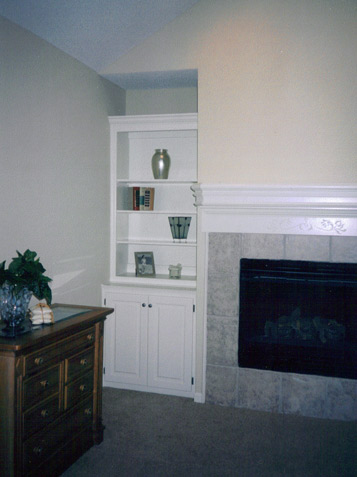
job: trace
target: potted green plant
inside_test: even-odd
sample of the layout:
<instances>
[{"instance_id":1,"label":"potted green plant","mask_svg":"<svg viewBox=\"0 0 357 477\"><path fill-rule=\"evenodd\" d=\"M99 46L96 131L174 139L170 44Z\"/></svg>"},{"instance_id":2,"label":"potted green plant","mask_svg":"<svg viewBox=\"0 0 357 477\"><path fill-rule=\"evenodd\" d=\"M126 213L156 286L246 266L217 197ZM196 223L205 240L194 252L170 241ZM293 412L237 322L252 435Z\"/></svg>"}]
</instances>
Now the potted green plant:
<instances>
[{"instance_id":1,"label":"potted green plant","mask_svg":"<svg viewBox=\"0 0 357 477\"><path fill-rule=\"evenodd\" d=\"M6 323L6 327L2 330L2 334L6 336L15 336L24 330L22 323L26 315L32 294L39 300L45 299L49 306L52 300L52 294L49 285L52 279L44 275L45 269L37 257L37 253L27 249L23 254L17 251L18 256L13 258L7 269L5 267L6 260L0 264L0 311L1 319Z\"/></svg>"}]
</instances>

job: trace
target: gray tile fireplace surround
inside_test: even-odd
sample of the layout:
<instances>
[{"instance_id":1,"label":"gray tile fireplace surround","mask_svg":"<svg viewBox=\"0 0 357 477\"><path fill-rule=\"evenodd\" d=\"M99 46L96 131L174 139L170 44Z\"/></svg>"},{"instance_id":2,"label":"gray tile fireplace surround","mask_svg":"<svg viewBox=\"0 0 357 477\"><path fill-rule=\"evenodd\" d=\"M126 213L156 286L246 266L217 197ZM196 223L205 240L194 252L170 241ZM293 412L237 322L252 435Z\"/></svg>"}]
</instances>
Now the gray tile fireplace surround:
<instances>
[{"instance_id":1,"label":"gray tile fireplace surround","mask_svg":"<svg viewBox=\"0 0 357 477\"><path fill-rule=\"evenodd\" d=\"M207 308L207 357L206 380L206 402L222 405L283 413L296 414L313 417L346 420L357 420L357 380L258 370L238 367L239 264L240 258L284 259L341 262L357 262L357 237L341 237L294 235L209 233Z\"/></svg>"}]
</instances>

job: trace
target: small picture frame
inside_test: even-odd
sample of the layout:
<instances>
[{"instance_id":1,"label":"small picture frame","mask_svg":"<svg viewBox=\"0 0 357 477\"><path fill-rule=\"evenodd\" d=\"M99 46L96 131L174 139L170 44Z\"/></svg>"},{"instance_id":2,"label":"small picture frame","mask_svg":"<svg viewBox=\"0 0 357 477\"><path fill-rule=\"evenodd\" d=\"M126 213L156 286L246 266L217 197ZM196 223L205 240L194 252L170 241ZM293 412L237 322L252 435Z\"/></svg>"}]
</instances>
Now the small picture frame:
<instances>
[{"instance_id":1,"label":"small picture frame","mask_svg":"<svg viewBox=\"0 0 357 477\"><path fill-rule=\"evenodd\" d=\"M134 252L135 258L136 272L136 276L141 277L155 277L155 269L153 252L149 252Z\"/></svg>"}]
</instances>

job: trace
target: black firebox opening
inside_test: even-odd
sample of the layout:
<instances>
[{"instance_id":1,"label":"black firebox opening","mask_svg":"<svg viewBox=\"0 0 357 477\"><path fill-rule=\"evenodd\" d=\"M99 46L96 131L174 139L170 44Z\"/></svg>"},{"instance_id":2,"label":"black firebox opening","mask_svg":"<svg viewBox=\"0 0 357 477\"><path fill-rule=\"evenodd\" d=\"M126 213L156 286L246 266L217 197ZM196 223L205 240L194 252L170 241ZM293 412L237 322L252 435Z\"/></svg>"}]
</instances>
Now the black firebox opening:
<instances>
[{"instance_id":1,"label":"black firebox opening","mask_svg":"<svg viewBox=\"0 0 357 477\"><path fill-rule=\"evenodd\" d=\"M241 259L240 276L239 335L238 359L239 366L261 369L357 379L357 264L279 260Z\"/></svg>"}]
</instances>

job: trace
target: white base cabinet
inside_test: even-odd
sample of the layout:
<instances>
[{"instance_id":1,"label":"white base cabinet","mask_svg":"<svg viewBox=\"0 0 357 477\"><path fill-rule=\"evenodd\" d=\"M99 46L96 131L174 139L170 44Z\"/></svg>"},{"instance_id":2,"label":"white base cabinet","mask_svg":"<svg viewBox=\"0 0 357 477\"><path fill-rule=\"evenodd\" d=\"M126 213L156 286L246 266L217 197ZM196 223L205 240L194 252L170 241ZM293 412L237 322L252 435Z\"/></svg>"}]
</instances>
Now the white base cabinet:
<instances>
[{"instance_id":1,"label":"white base cabinet","mask_svg":"<svg viewBox=\"0 0 357 477\"><path fill-rule=\"evenodd\" d=\"M183 290L159 288L102 285L103 303L115 310L107 319L105 328L104 349L104 376L103 385L106 386L190 397L194 397L194 361L193 344L194 340L195 292L191 290Z\"/></svg>"}]
</instances>

